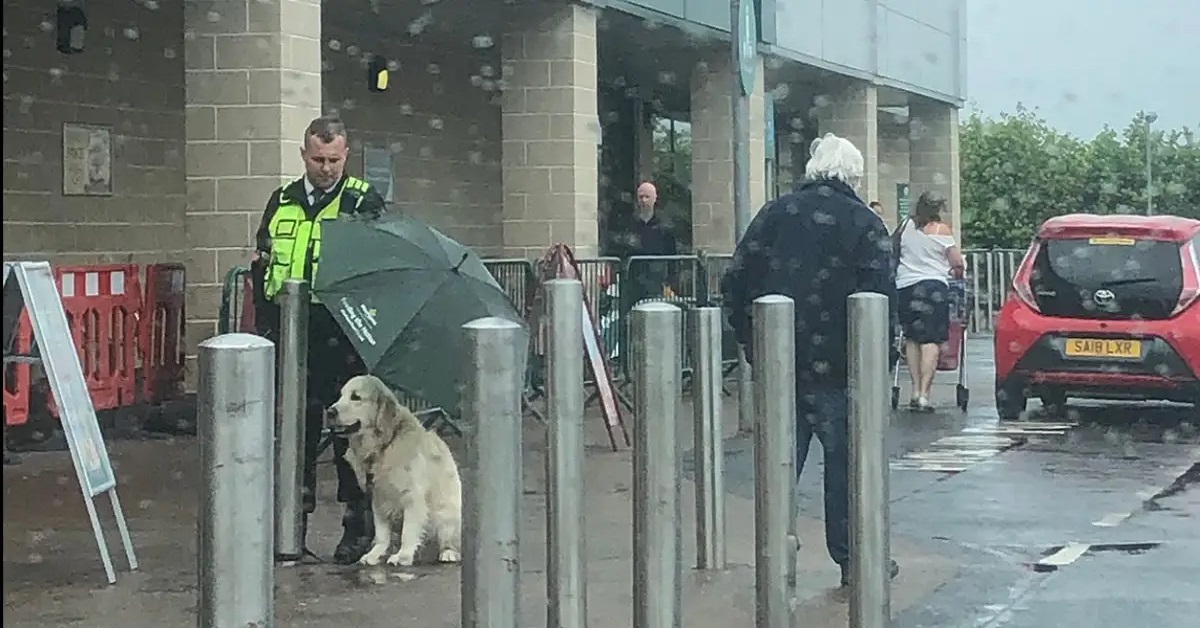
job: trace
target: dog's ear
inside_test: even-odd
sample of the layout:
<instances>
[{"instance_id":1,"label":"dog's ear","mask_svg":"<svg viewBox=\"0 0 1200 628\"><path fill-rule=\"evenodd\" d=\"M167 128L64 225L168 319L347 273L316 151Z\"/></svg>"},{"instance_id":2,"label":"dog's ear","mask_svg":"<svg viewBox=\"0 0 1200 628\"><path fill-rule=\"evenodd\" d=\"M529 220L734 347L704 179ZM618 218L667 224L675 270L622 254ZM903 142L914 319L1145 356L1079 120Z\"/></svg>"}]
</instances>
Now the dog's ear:
<instances>
[{"instance_id":1,"label":"dog's ear","mask_svg":"<svg viewBox=\"0 0 1200 628\"><path fill-rule=\"evenodd\" d=\"M400 425L399 408L390 395L385 394L381 391L376 391L375 399L376 411L372 427L377 437L381 443L389 443L393 440Z\"/></svg>"}]
</instances>

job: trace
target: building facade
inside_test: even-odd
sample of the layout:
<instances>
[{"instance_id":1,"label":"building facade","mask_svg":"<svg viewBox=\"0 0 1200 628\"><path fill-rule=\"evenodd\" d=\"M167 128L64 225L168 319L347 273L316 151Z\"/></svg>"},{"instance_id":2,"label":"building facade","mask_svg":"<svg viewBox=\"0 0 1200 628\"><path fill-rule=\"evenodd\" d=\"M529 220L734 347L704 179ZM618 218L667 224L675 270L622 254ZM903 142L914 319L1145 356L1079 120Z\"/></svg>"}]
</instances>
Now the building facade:
<instances>
[{"instance_id":1,"label":"building facade","mask_svg":"<svg viewBox=\"0 0 1200 628\"><path fill-rule=\"evenodd\" d=\"M302 173L298 152L305 123L322 113L337 112L348 123L351 139L350 170L389 186L393 207L429 221L487 256L533 257L556 241L573 245L581 257L598 254L600 238L599 216L650 173L650 120L667 113L690 121L692 137L692 238L695 247L721 253L733 248L730 11L728 0L423 0L125 0L118 2L15 0L4 4L4 259L49 259L59 264L182 261L188 266L189 347L214 333L223 275L250 257L253 232L270 191ZM912 199L929 188L949 196L958 225L958 108L963 102L965 33L961 0L756 0L758 71L751 102L751 175L755 206L801 173L808 145L820 132L833 131L851 138L868 158L863 194L893 210L903 203L896 190L906 185ZM81 50L68 55L55 49L66 26L60 7L78 7L86 18ZM372 57L386 59L393 72L387 92L368 91L365 66Z\"/></svg>"}]
</instances>

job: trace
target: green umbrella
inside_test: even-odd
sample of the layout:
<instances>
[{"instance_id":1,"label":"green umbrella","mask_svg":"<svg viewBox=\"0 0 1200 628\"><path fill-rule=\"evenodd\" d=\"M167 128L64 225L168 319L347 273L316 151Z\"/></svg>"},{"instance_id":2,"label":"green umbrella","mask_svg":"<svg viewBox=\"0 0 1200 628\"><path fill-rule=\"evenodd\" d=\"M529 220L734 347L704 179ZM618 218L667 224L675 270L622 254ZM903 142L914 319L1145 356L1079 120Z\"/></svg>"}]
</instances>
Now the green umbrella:
<instances>
[{"instance_id":1,"label":"green umbrella","mask_svg":"<svg viewBox=\"0 0 1200 628\"><path fill-rule=\"evenodd\" d=\"M370 372L392 387L410 393L453 414L457 414L465 338L460 326L479 317L499 317L524 324L521 316L481 260L473 251L416 219L389 214L377 221L346 217L323 224L319 271L312 289L346 333Z\"/></svg>"}]
</instances>

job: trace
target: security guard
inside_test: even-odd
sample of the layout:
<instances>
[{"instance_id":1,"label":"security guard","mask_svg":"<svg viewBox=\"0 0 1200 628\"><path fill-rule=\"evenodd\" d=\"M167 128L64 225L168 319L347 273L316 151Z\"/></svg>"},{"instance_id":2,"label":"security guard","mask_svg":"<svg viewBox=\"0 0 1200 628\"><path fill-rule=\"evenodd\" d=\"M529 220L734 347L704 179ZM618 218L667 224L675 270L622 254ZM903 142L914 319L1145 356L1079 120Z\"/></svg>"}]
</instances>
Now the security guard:
<instances>
[{"instance_id":1,"label":"security guard","mask_svg":"<svg viewBox=\"0 0 1200 628\"><path fill-rule=\"evenodd\" d=\"M383 197L366 182L343 173L349 151L345 126L337 117L321 117L312 121L305 132L302 153L306 175L277 189L268 200L257 235L257 249L254 270L258 328L263 335L278 340L280 311L277 299L285 280L294 278L312 281L318 267L321 245L321 223L347 213L377 216L385 210ZM310 308L309 326L305 461L303 471L305 524L316 503L316 461L321 434L323 410L337 401L341 386L349 377L366 370L330 312L314 298ZM334 553L335 562L348 565L358 560L370 545L372 519L368 500L344 456L348 443L341 437L333 440L338 502L344 503L343 535Z\"/></svg>"}]
</instances>

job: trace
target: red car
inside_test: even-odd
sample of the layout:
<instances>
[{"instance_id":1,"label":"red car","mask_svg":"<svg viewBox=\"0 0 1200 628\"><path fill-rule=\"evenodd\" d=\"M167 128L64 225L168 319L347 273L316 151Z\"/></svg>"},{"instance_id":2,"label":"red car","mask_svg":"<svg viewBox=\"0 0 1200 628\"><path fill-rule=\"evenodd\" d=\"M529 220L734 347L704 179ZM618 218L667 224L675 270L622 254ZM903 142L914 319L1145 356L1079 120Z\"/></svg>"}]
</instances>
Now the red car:
<instances>
[{"instance_id":1,"label":"red car","mask_svg":"<svg viewBox=\"0 0 1200 628\"><path fill-rule=\"evenodd\" d=\"M1031 396L1039 398L1048 413L1062 412L1069 397L1129 400L1166 400L1200 405L1200 221L1178 217L1106 216L1076 214L1053 218L1043 223L1015 275L1012 288L995 324L996 405L1002 421L1019 418Z\"/></svg>"}]
</instances>

